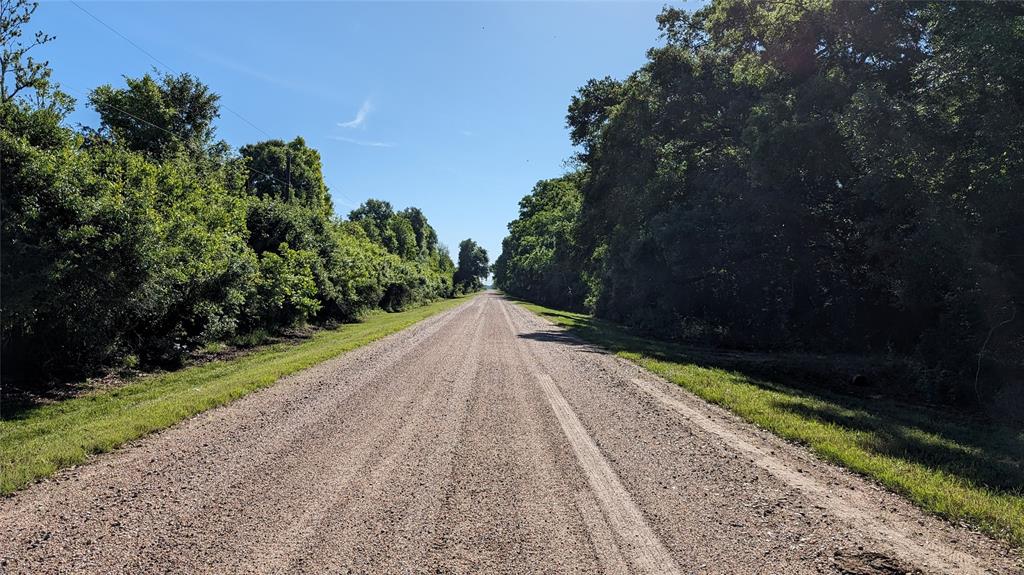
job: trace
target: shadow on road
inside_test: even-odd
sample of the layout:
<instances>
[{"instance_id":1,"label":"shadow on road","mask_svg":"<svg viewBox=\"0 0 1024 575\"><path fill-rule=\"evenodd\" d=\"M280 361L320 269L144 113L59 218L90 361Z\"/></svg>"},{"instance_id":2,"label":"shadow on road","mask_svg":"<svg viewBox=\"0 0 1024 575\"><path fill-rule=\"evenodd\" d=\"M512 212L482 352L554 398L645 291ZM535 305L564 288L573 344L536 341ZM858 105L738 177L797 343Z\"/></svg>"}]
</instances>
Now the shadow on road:
<instances>
[{"instance_id":1,"label":"shadow on road","mask_svg":"<svg viewBox=\"0 0 1024 575\"><path fill-rule=\"evenodd\" d=\"M621 326L585 315L549 310L533 311L565 327L520 334L522 338L573 346L595 353L624 353L669 363L728 372L736 381L779 393L771 402L771 408L849 431L859 447L870 453L924 465L941 471L966 483L1008 496L1024 496L1024 430L989 422L980 416L966 415L939 406L901 401L899 397L883 396L881 388L888 382L879 379L868 390L849 386L847 358L823 356L747 352L706 348L644 338Z\"/></svg>"}]
</instances>

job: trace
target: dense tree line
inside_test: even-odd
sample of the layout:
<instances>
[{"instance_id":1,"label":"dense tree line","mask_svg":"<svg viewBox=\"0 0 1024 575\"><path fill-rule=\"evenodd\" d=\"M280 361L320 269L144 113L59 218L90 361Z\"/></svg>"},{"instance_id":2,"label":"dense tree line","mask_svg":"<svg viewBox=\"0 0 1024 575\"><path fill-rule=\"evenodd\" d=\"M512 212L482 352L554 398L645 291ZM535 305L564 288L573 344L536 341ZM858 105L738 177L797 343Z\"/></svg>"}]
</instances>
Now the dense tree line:
<instances>
[{"instance_id":1,"label":"dense tree line","mask_svg":"<svg viewBox=\"0 0 1024 575\"><path fill-rule=\"evenodd\" d=\"M456 294L455 266L424 214L416 207L395 212L389 203L370 199L343 220L335 217L318 153L298 137L290 142L271 140L243 146L237 155L215 135L219 97L193 76L152 74L125 80L125 86L102 86L90 92L89 103L101 117L99 127L75 130L63 124L74 103L52 80L47 63L34 61L26 54L33 44L19 38L35 7L24 2L9 2L2 13L3 79L0 107L0 175L2 179L2 360L4 377L77 377L109 365L173 365L206 344L239 338L250 340L300 324L353 321L370 309L396 310ZM39 34L34 42L51 40Z\"/></svg>"},{"instance_id":2,"label":"dense tree line","mask_svg":"<svg viewBox=\"0 0 1024 575\"><path fill-rule=\"evenodd\" d=\"M1013 2L851 2L716 0L693 14L667 7L657 18L665 43L649 51L647 64L623 80L592 79L573 98L567 115L579 173L540 184L523 202L494 270L498 285L512 294L583 309L658 335L740 348L855 352L916 358L930 369L934 399L983 402L1019 390L1024 366L1024 132L1024 4Z\"/></svg>"},{"instance_id":3,"label":"dense tree line","mask_svg":"<svg viewBox=\"0 0 1024 575\"><path fill-rule=\"evenodd\" d=\"M509 224L509 235L503 240L501 253L494 265L495 282L502 290L526 299L554 307L580 309L587 294L587 288L580 270L579 248L576 243L578 216L583 201L578 187L582 179L577 173L564 177L538 182L531 193L520 200L520 217Z\"/></svg>"}]
</instances>

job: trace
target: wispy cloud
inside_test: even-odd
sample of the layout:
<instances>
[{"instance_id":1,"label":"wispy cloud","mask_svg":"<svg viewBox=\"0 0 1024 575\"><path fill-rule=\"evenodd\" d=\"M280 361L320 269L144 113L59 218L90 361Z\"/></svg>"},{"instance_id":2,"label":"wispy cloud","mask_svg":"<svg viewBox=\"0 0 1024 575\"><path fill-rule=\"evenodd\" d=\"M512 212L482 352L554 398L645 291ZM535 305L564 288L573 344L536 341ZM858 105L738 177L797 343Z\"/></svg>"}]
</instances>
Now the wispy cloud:
<instances>
[{"instance_id":1,"label":"wispy cloud","mask_svg":"<svg viewBox=\"0 0 1024 575\"><path fill-rule=\"evenodd\" d=\"M240 75L247 76L266 83L290 90L320 97L324 97L325 93L331 93L313 86L300 84L288 79L269 74L240 62L217 53L202 51L192 51L193 54L206 61ZM329 100L334 98L328 96Z\"/></svg>"},{"instance_id":2,"label":"wispy cloud","mask_svg":"<svg viewBox=\"0 0 1024 575\"><path fill-rule=\"evenodd\" d=\"M288 82L274 76L267 74L221 55L209 52L196 52L201 57L210 62L237 73L252 77L268 83L290 87L292 86Z\"/></svg>"},{"instance_id":3,"label":"wispy cloud","mask_svg":"<svg viewBox=\"0 0 1024 575\"><path fill-rule=\"evenodd\" d=\"M330 138L339 141L353 144L366 147L374 147L389 148L394 147L397 145L391 142L375 141L368 141L360 140L339 136L330 136Z\"/></svg>"},{"instance_id":4,"label":"wispy cloud","mask_svg":"<svg viewBox=\"0 0 1024 575\"><path fill-rule=\"evenodd\" d=\"M460 130L460 134L461 134L466 137L470 137L474 136L474 132L473 132L469 130L462 129L464 130Z\"/></svg>"},{"instance_id":5,"label":"wispy cloud","mask_svg":"<svg viewBox=\"0 0 1024 575\"><path fill-rule=\"evenodd\" d=\"M369 114L373 108L370 99L366 99L356 114L355 118L347 122L342 122L338 123L338 126L346 128L356 128L363 127L365 124Z\"/></svg>"}]
</instances>

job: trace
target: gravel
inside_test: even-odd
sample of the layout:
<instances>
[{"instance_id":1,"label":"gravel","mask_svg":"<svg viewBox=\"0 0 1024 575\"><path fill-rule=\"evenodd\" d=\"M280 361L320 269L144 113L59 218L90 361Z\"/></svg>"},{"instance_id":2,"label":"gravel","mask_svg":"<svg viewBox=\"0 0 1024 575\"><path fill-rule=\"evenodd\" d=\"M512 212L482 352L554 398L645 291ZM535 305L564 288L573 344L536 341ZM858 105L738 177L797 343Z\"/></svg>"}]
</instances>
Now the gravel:
<instances>
[{"instance_id":1,"label":"gravel","mask_svg":"<svg viewBox=\"0 0 1024 575\"><path fill-rule=\"evenodd\" d=\"M901 498L758 429L624 361L593 348L492 292L401 332L287 378L273 386L56 475L0 501L0 573L1021 573L1020 556L1000 543L922 513Z\"/></svg>"}]
</instances>

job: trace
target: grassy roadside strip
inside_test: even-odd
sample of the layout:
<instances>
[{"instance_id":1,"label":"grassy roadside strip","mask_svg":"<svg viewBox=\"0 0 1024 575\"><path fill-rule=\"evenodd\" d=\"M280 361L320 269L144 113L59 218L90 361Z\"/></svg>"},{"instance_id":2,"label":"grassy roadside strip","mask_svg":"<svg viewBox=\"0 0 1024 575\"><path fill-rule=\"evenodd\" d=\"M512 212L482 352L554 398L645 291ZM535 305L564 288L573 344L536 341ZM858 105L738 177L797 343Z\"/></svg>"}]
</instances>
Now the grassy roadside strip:
<instances>
[{"instance_id":1,"label":"grassy roadside strip","mask_svg":"<svg viewBox=\"0 0 1024 575\"><path fill-rule=\"evenodd\" d=\"M169 373L143 377L126 386L24 411L11 420L0 420L0 494L9 494L64 467L83 463L90 455L109 451L131 440L172 425L201 412L226 403L274 383L281 378L401 330L430 316L464 303L472 296L440 301L399 313L374 312L361 323L344 325L334 330L320 332L300 344L280 344L232 360L218 361Z\"/></svg>"},{"instance_id":2,"label":"grassy roadside strip","mask_svg":"<svg viewBox=\"0 0 1024 575\"><path fill-rule=\"evenodd\" d=\"M516 303L563 327L580 338L603 347L683 387L707 401L723 406L749 421L786 439L804 444L821 457L870 478L904 496L923 509L956 522L967 524L1019 548L1024 547L1024 432L936 410L885 399L872 399L821 390L790 387L783 381L770 381L746 375L741 370L716 368L713 352L704 356L696 349L639 337L620 326L581 314L560 311L525 302Z\"/></svg>"}]
</instances>

